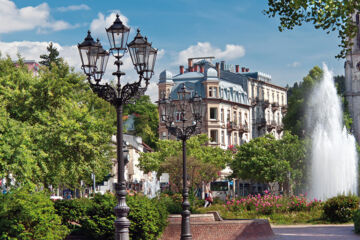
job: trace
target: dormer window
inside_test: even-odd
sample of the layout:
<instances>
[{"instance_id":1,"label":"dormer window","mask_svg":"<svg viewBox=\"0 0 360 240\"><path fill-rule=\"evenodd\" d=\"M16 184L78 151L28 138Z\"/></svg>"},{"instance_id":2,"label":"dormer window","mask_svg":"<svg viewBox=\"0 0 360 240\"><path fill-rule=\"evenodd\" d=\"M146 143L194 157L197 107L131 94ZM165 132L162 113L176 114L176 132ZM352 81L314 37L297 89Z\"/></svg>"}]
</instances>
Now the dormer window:
<instances>
[{"instance_id":1,"label":"dormer window","mask_svg":"<svg viewBox=\"0 0 360 240\"><path fill-rule=\"evenodd\" d=\"M208 91L209 95L208 93L209 98L217 98L217 87L209 87L209 93Z\"/></svg>"}]
</instances>

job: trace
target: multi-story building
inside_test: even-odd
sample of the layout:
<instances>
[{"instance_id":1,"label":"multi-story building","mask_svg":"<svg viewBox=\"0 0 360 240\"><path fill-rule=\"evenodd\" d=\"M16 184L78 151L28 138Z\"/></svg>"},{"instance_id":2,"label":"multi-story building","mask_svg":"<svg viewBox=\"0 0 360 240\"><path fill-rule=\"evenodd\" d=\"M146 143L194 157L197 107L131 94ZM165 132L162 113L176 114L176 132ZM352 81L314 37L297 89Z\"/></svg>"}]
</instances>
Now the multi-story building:
<instances>
[{"instance_id":1,"label":"multi-story building","mask_svg":"<svg viewBox=\"0 0 360 240\"><path fill-rule=\"evenodd\" d=\"M346 95L346 99L348 103L348 108L351 116L353 120L352 125L352 130L358 143L360 143L360 12L355 12L352 17L353 22L357 24L358 29L358 33L356 35L351 41L353 44L351 48L351 51L347 54L345 64L345 81Z\"/></svg>"},{"instance_id":2,"label":"multi-story building","mask_svg":"<svg viewBox=\"0 0 360 240\"><path fill-rule=\"evenodd\" d=\"M177 99L177 92L183 83L190 92L196 92L202 97L207 109L202 126L202 132L207 134L210 140L209 144L226 148L232 145L239 145L250 140L254 137L258 137L267 133L271 133L277 138L281 138L283 129L282 124L282 118L286 110L287 97L285 88L280 87L270 83L271 77L265 74L257 72L250 73L248 68L244 68L240 69L239 65L234 66L228 65L223 61L214 65L205 58L192 58L188 60L188 68L185 70L184 66L180 66L180 73L175 75L166 70L160 74L158 86L159 90L159 99L171 97L173 99ZM163 139L172 138L169 135L164 123L160 121L159 126L159 136ZM195 59L204 59L194 63L193 60Z\"/></svg>"}]
</instances>

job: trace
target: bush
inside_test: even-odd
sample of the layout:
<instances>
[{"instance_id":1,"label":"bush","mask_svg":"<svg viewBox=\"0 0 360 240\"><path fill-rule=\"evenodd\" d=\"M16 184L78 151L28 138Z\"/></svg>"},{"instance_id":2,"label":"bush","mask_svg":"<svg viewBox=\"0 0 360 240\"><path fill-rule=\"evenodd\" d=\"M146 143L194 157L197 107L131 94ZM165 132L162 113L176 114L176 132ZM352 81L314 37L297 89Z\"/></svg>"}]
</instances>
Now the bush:
<instances>
[{"instance_id":1,"label":"bush","mask_svg":"<svg viewBox=\"0 0 360 240\"><path fill-rule=\"evenodd\" d=\"M136 240L144 239L148 240L157 239L161 235L167 224L167 216L168 214L165 205L157 199L150 199L145 196L136 195L127 197L127 204L131 209L128 217L131 222L130 229L130 235L131 239ZM104 195L96 195L92 200L92 205L87 210L87 214L84 218L80 219L81 229L83 233L87 235L89 239L95 239L110 240L114 239L114 220L115 222L114 208L116 205L116 198L112 195L106 194Z\"/></svg>"},{"instance_id":2,"label":"bush","mask_svg":"<svg viewBox=\"0 0 360 240\"><path fill-rule=\"evenodd\" d=\"M354 224L355 230L356 233L360 233L360 210L358 210L354 212L353 217Z\"/></svg>"},{"instance_id":3,"label":"bush","mask_svg":"<svg viewBox=\"0 0 360 240\"><path fill-rule=\"evenodd\" d=\"M181 214L182 210L182 198L181 194L174 194L170 195L166 194L161 194L159 199L166 208L168 213L171 214Z\"/></svg>"},{"instance_id":4,"label":"bush","mask_svg":"<svg viewBox=\"0 0 360 240\"><path fill-rule=\"evenodd\" d=\"M42 192L32 192L26 189L18 189L10 193L0 195L0 239L6 240L9 239L15 240L19 239L24 240L30 240L34 239L39 240L60 240L65 238L69 232L69 229L65 226L61 224L61 218L56 214L53 202L50 200L49 195Z\"/></svg>"},{"instance_id":5,"label":"bush","mask_svg":"<svg viewBox=\"0 0 360 240\"><path fill-rule=\"evenodd\" d=\"M358 197L354 196L345 196L341 195L343 196L339 196L328 199L325 203L323 209L324 207L324 217L331 221L332 222L338 222L342 223L351 221L353 217L353 213L358 207L359 200Z\"/></svg>"},{"instance_id":6,"label":"bush","mask_svg":"<svg viewBox=\"0 0 360 240\"><path fill-rule=\"evenodd\" d=\"M59 200L55 201L54 205L56 210L56 212L62 219L62 223L66 225L69 228L73 230L77 228L77 226L73 223L77 223L79 224L81 219L86 216L88 208L90 207L92 203L90 199L82 198L81 199L65 200Z\"/></svg>"}]
</instances>

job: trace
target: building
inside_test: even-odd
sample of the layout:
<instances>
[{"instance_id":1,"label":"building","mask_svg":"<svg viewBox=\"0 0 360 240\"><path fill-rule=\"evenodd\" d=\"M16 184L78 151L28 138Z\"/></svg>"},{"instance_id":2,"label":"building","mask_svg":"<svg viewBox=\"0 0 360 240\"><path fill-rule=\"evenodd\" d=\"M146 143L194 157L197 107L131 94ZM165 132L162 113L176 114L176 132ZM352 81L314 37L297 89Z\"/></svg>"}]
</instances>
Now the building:
<instances>
[{"instance_id":1,"label":"building","mask_svg":"<svg viewBox=\"0 0 360 240\"><path fill-rule=\"evenodd\" d=\"M179 74L174 75L170 72L166 70L160 74L158 86L159 92L159 99L166 98L177 99L177 92L183 83L192 94L196 92L201 96L206 106L206 116L204 116L202 127L202 132L207 134L210 140L209 144L215 146L227 148L233 145L239 145L250 140L255 137L261 136L267 133L271 133L277 138L281 138L283 131L282 118L286 112L287 100L287 89L271 84L271 76L258 72L249 72L249 68L242 68L240 72L240 65L231 65L227 64L223 61L213 64L208 60L214 57L207 57L205 58L192 58L188 59L188 67L180 66ZM160 121L159 126L159 134L160 138L165 139L171 138L164 123ZM200 60L195 63L194 60Z\"/></svg>"},{"instance_id":2,"label":"building","mask_svg":"<svg viewBox=\"0 0 360 240\"><path fill-rule=\"evenodd\" d=\"M351 51L346 57L345 66L345 85L346 93L345 93L348 104L348 108L351 116L353 120L352 126L352 130L356 139L359 144L360 142L360 13L358 12L353 15L353 21L357 23L358 28L358 32L355 38L351 40L353 44Z\"/></svg>"},{"instance_id":3,"label":"building","mask_svg":"<svg viewBox=\"0 0 360 240\"><path fill-rule=\"evenodd\" d=\"M34 60L23 60L24 65L27 66L28 70L33 73L34 76L38 76L39 74L40 65ZM17 66L19 65L17 61L14 61L15 66L19 67Z\"/></svg>"}]
</instances>

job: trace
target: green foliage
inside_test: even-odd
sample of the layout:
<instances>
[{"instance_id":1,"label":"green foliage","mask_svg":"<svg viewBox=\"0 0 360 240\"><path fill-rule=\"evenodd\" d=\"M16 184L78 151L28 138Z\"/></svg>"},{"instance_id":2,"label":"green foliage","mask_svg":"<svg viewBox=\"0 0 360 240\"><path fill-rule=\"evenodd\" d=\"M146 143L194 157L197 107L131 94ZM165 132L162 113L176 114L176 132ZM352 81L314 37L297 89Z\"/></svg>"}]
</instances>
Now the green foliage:
<instances>
[{"instance_id":1,"label":"green foliage","mask_svg":"<svg viewBox=\"0 0 360 240\"><path fill-rule=\"evenodd\" d=\"M158 238L165 228L167 224L167 217L168 213L163 202L156 199L150 199L145 196L136 195L127 197L127 204L131 209L128 217L131 222L130 229L130 236L132 240L158 239ZM89 239L96 239L110 240L114 239L114 220L115 222L114 208L116 205L116 198L112 195L107 194L103 195L96 195L91 201L91 205L87 207L86 215L80 218L81 230L82 233L86 234Z\"/></svg>"},{"instance_id":2,"label":"green foliage","mask_svg":"<svg viewBox=\"0 0 360 240\"><path fill-rule=\"evenodd\" d=\"M312 0L268 0L268 9L263 12L270 17L275 17L278 15L280 20L279 31L283 31L285 29L292 29L296 26L300 26L304 23L312 23L316 29L321 29L329 33L336 30L341 41L339 45L342 49L340 53L336 56L339 58L344 58L347 52L349 52L352 45L351 39L355 37L358 30L356 24L352 19L352 15L356 10L360 10L360 4L358 0L349 0L345 1L341 0L324 0L320 1Z\"/></svg>"},{"instance_id":3,"label":"green foliage","mask_svg":"<svg viewBox=\"0 0 360 240\"><path fill-rule=\"evenodd\" d=\"M353 219L353 215L354 211L358 209L359 200L357 196L346 196L342 195L340 196L334 197L327 200L324 205L324 217L328 219L332 222L338 222L342 223L351 221Z\"/></svg>"},{"instance_id":4,"label":"green foliage","mask_svg":"<svg viewBox=\"0 0 360 240\"><path fill-rule=\"evenodd\" d=\"M253 139L248 143L246 143L238 147L237 152L230 166L233 171L233 177L252 180L258 182L262 182L266 183L277 182L281 184L287 183L290 184L289 180L296 184L300 184L303 180L305 171L305 164L306 150L305 143L296 136L292 135L288 132L286 132L281 140L277 140L271 135L267 135ZM291 189L285 189L289 193ZM291 179L288 178L290 174Z\"/></svg>"},{"instance_id":5,"label":"green foliage","mask_svg":"<svg viewBox=\"0 0 360 240\"><path fill-rule=\"evenodd\" d=\"M316 66L310 70L308 76L304 77L302 82L294 84L293 88L288 89L292 93L288 98L288 111L283 120L285 129L291 131L291 133L296 135L300 137L305 137L306 122L307 114L306 110L310 107L309 106L308 100L313 88L317 83L321 81L323 74L322 68Z\"/></svg>"},{"instance_id":6,"label":"green foliage","mask_svg":"<svg viewBox=\"0 0 360 240\"><path fill-rule=\"evenodd\" d=\"M0 177L9 178L10 174L15 178L17 184L30 182L39 185L58 187L59 185L71 187L79 187L81 179L90 184L91 172L95 173L99 181L108 174L111 167L111 157L113 152L109 143L114 130L113 120L107 114L107 104L90 91L82 75L73 72L68 65L60 61L58 65L53 65L51 69L44 68L37 78L23 66L19 59L19 67L15 67L10 58L0 60L0 134L1 138L0 151Z\"/></svg>"},{"instance_id":7,"label":"green foliage","mask_svg":"<svg viewBox=\"0 0 360 240\"><path fill-rule=\"evenodd\" d=\"M52 202L49 197L49 195L42 192L32 192L24 188L22 189L17 189L14 191L6 194L0 195L0 239L5 240L15 239L28 240L60 240L65 238L69 232L68 228L64 225L61 225L61 218L55 213L55 209Z\"/></svg>"},{"instance_id":8,"label":"green foliage","mask_svg":"<svg viewBox=\"0 0 360 240\"><path fill-rule=\"evenodd\" d=\"M191 186L194 187L204 181L210 181L217 176L217 171L222 169L231 161L232 155L230 151L222 149L218 147L213 147L207 146L208 139L206 135L203 134L192 137L186 142L187 160L187 170L189 175ZM139 166L144 172L157 171L159 175L164 172L169 173L171 182L173 185L175 191L180 192L182 187L182 141L166 140L158 140L157 147L158 151L146 153L142 153L139 159Z\"/></svg>"},{"instance_id":9,"label":"green foliage","mask_svg":"<svg viewBox=\"0 0 360 240\"><path fill-rule=\"evenodd\" d=\"M38 62L42 65L46 66L51 69L52 68L52 64L54 64L58 66L61 64L59 63L63 60L60 58L59 57L59 53L56 47L54 47L52 42L51 41L49 45L47 48L48 54L46 54L40 55L40 58L44 60Z\"/></svg>"},{"instance_id":10,"label":"green foliage","mask_svg":"<svg viewBox=\"0 0 360 240\"><path fill-rule=\"evenodd\" d=\"M360 210L356 210L353 214L353 218L355 231L356 233L360 233Z\"/></svg>"},{"instance_id":11,"label":"green foliage","mask_svg":"<svg viewBox=\"0 0 360 240\"><path fill-rule=\"evenodd\" d=\"M153 104L150 99L149 95L145 95L140 97L134 104L128 104L124 106L124 115L135 114L135 135L142 137L144 143L148 144L150 147L154 148L156 147L156 143L158 139L158 129L159 117L157 105Z\"/></svg>"},{"instance_id":12,"label":"green foliage","mask_svg":"<svg viewBox=\"0 0 360 240\"><path fill-rule=\"evenodd\" d=\"M58 200L54 202L54 206L56 210L56 212L62 219L62 223L66 225L67 227L71 229L75 229L77 225L72 223L76 223L79 224L81 219L85 216L86 216L88 208L91 206L92 202L90 199L84 198L80 198L82 199L64 200Z\"/></svg>"}]
</instances>

